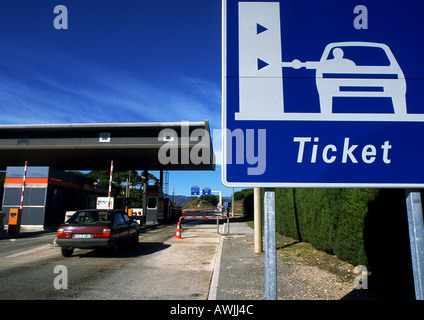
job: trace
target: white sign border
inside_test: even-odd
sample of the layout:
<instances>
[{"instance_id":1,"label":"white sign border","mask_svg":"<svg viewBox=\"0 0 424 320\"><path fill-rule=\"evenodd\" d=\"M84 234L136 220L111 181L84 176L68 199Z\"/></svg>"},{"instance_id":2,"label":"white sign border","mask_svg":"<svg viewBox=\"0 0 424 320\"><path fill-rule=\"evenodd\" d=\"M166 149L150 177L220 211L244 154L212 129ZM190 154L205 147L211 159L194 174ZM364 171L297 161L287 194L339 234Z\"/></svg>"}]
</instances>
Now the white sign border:
<instances>
[{"instance_id":1,"label":"white sign border","mask_svg":"<svg viewBox=\"0 0 424 320\"><path fill-rule=\"evenodd\" d=\"M222 133L222 155L221 178L223 184L227 187L259 187L272 188L276 187L287 188L424 188L424 183L344 183L310 183L304 182L300 183L292 182L286 182L282 183L274 182L267 183L261 182L227 182L227 135L227 129L227 87L226 83L227 79L227 63L226 59L227 51L227 0L222 0L222 77L222 110L221 108L222 115L221 119Z\"/></svg>"}]
</instances>

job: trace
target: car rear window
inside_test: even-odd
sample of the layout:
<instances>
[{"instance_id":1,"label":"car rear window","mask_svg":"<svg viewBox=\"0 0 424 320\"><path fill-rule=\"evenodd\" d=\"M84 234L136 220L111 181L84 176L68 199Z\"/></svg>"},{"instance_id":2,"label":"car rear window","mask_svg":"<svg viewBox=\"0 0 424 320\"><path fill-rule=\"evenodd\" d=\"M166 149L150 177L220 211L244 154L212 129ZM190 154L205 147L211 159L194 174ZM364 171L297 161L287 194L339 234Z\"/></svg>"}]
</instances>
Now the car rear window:
<instances>
[{"instance_id":1,"label":"car rear window","mask_svg":"<svg viewBox=\"0 0 424 320\"><path fill-rule=\"evenodd\" d=\"M111 212L103 211L77 211L66 223L75 224L100 225L105 225L111 222L112 220L112 214Z\"/></svg>"}]
</instances>

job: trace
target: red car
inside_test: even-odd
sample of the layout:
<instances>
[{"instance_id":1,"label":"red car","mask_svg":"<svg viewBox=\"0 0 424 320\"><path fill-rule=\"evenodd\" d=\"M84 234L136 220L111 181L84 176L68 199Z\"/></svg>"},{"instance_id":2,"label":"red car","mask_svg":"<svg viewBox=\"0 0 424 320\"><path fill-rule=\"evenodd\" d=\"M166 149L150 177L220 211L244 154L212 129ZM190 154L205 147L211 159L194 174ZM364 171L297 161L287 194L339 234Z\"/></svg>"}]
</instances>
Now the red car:
<instances>
[{"instance_id":1,"label":"red car","mask_svg":"<svg viewBox=\"0 0 424 320\"><path fill-rule=\"evenodd\" d=\"M135 245L138 245L139 235L139 227L138 223L131 219L124 211L120 210L86 209L78 211L67 220L64 224L60 225L57 231L57 237L56 242L61 248L62 255L66 257L71 256L75 248L113 248L116 253L120 244L126 242L131 242Z\"/></svg>"}]
</instances>

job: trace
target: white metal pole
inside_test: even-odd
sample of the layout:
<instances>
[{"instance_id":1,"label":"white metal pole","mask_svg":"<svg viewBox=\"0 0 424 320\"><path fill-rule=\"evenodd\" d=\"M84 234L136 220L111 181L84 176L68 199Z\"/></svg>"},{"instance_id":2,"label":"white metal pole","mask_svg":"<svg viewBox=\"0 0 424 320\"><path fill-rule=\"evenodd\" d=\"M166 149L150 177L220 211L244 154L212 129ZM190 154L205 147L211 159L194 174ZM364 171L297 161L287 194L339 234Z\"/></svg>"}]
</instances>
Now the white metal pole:
<instances>
[{"instance_id":1,"label":"white metal pole","mask_svg":"<svg viewBox=\"0 0 424 320\"><path fill-rule=\"evenodd\" d=\"M21 193L20 208L21 210L23 207L23 200L25 188L25 184L26 180L27 170L28 163L29 162L25 161L24 169L23 180Z\"/></svg>"},{"instance_id":2,"label":"white metal pole","mask_svg":"<svg viewBox=\"0 0 424 320\"><path fill-rule=\"evenodd\" d=\"M111 163L110 174L109 186L108 195L108 209L111 209L111 193L112 181L113 169L113 165L114 163L112 159Z\"/></svg>"},{"instance_id":3,"label":"white metal pole","mask_svg":"<svg viewBox=\"0 0 424 320\"><path fill-rule=\"evenodd\" d=\"M265 300L277 300L277 276L276 253L275 222L275 188L265 188L264 197L264 202L265 220L264 218L265 258L264 264L265 266Z\"/></svg>"},{"instance_id":4,"label":"white metal pole","mask_svg":"<svg viewBox=\"0 0 424 320\"><path fill-rule=\"evenodd\" d=\"M424 300L424 234L423 213L422 208L421 195L419 190L412 190L406 189L406 200L409 232L413 272L415 292L416 300Z\"/></svg>"}]
</instances>

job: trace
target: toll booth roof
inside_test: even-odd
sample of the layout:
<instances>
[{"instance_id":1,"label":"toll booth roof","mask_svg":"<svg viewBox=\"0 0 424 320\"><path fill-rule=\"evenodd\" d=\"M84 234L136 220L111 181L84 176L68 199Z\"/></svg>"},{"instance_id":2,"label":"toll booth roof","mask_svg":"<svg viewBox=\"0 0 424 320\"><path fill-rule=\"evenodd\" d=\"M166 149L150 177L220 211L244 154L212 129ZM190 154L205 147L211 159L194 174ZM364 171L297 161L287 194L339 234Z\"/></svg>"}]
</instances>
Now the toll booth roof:
<instances>
[{"instance_id":1,"label":"toll booth roof","mask_svg":"<svg viewBox=\"0 0 424 320\"><path fill-rule=\"evenodd\" d=\"M52 166L59 169L72 170L109 170L112 159L114 163L114 170L215 170L214 155L208 119L202 122L175 122L121 123L51 124L17 125L0 125L0 169L5 170L7 166L23 166L26 160L30 166ZM197 165L199 158L194 159L189 155L195 145L193 154L203 160ZM158 156L162 147L162 152L167 151L160 160ZM170 158L171 152L174 157Z\"/></svg>"}]
</instances>

